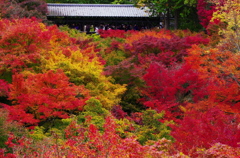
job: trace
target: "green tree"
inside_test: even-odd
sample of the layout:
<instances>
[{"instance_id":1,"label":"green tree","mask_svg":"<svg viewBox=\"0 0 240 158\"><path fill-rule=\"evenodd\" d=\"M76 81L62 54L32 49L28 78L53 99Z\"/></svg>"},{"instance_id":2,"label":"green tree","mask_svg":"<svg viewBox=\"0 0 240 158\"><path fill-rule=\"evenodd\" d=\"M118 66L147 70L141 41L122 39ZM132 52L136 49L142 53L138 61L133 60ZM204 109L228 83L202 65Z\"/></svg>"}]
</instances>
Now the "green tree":
<instances>
[{"instance_id":1,"label":"green tree","mask_svg":"<svg viewBox=\"0 0 240 158\"><path fill-rule=\"evenodd\" d=\"M174 29L179 29L177 28L184 29L189 29L197 31L196 30L200 29L200 27L198 20L196 12L197 12L196 8L197 0L135 0L135 4L142 7L142 6L146 6L150 8L150 12L152 13L152 16L159 16L161 21L163 22L166 29L171 29L169 28L174 27ZM171 24L175 24L172 27ZM199 26L195 26L198 25L199 25Z\"/></svg>"},{"instance_id":2,"label":"green tree","mask_svg":"<svg viewBox=\"0 0 240 158\"><path fill-rule=\"evenodd\" d=\"M110 3L114 4L130 4L134 3L130 0L114 0L114 1Z\"/></svg>"}]
</instances>

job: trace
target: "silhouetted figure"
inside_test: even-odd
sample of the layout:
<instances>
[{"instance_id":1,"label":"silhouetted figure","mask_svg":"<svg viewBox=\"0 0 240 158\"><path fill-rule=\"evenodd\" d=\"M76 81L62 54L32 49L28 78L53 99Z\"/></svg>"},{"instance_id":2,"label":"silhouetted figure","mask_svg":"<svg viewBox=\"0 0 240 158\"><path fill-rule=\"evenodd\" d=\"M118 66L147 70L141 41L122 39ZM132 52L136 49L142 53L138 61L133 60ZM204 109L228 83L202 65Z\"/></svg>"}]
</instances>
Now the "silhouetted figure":
<instances>
[{"instance_id":1,"label":"silhouetted figure","mask_svg":"<svg viewBox=\"0 0 240 158\"><path fill-rule=\"evenodd\" d=\"M90 34L90 25L87 25L86 28L86 34Z\"/></svg>"},{"instance_id":2,"label":"silhouetted figure","mask_svg":"<svg viewBox=\"0 0 240 158\"><path fill-rule=\"evenodd\" d=\"M135 24L134 26L134 30L139 31L139 27Z\"/></svg>"}]
</instances>

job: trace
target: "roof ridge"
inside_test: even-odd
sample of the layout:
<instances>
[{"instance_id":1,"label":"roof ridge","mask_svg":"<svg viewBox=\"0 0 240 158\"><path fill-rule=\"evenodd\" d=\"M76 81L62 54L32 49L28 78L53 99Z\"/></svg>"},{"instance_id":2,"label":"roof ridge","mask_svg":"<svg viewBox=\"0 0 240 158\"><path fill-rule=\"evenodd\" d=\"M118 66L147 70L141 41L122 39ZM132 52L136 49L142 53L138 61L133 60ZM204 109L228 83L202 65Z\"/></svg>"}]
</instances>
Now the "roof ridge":
<instances>
[{"instance_id":1,"label":"roof ridge","mask_svg":"<svg viewBox=\"0 0 240 158\"><path fill-rule=\"evenodd\" d=\"M85 7L134 7L134 4L81 4L65 3L47 3L48 6L75 6L82 7L80 6Z\"/></svg>"},{"instance_id":2,"label":"roof ridge","mask_svg":"<svg viewBox=\"0 0 240 158\"><path fill-rule=\"evenodd\" d=\"M148 8L138 8L132 4L124 4L126 5L120 4L56 4L48 3L48 9L49 13L48 16L70 16L89 17L149 17L150 13Z\"/></svg>"}]
</instances>

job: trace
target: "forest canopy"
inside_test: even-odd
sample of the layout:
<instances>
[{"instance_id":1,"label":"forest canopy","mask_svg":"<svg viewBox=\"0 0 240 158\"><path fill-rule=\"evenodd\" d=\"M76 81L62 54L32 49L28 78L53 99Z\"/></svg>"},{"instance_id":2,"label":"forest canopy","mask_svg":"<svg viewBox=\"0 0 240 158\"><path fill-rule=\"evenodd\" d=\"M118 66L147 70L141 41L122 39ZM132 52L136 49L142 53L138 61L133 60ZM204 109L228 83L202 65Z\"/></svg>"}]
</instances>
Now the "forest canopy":
<instances>
[{"instance_id":1,"label":"forest canopy","mask_svg":"<svg viewBox=\"0 0 240 158\"><path fill-rule=\"evenodd\" d=\"M174 30L156 28L147 30L100 30L98 34L88 34L66 26L48 25L32 15L32 7L22 5L24 1L13 3L9 6L2 0L1 5L2 12L0 22L0 157L4 158L33 157L41 157L76 158L80 157L139 158L152 158L167 157L171 158L208 157L224 157L237 158L240 154L240 42L239 34L240 30L240 5L237 0L210 1L198 0L197 13L200 23L205 30L196 32L186 29L182 30L178 29ZM29 17L19 16L14 11L12 16L9 11L14 9L15 4L18 9L28 13ZM10 10L3 10L7 6Z\"/></svg>"}]
</instances>

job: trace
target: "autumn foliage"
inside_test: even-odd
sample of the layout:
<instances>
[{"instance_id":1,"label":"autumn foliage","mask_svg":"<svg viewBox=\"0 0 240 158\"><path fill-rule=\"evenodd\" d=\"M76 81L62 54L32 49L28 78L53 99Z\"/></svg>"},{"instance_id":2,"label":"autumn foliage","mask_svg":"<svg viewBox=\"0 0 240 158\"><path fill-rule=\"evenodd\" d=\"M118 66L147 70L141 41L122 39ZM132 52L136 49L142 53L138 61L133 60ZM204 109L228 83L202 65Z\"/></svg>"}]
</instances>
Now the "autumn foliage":
<instances>
[{"instance_id":1,"label":"autumn foliage","mask_svg":"<svg viewBox=\"0 0 240 158\"><path fill-rule=\"evenodd\" d=\"M41 0L1 0L0 3L0 9L1 11L0 18L15 19L24 18L28 18L35 17L44 21L48 20L47 19L46 16L48 12L47 9L47 4L45 1Z\"/></svg>"},{"instance_id":2,"label":"autumn foliage","mask_svg":"<svg viewBox=\"0 0 240 158\"><path fill-rule=\"evenodd\" d=\"M86 103L85 102L89 97L88 91L82 86L78 86L74 85L69 82L69 78L59 69L56 73L49 71L43 74L30 75L26 78L20 74L15 74L13 77L12 83L10 86L10 91L9 98L14 106L5 106L10 112L10 117L12 120L16 120L21 123L28 124L34 124L52 118L66 118L75 111L82 111L83 107Z\"/></svg>"},{"instance_id":3,"label":"autumn foliage","mask_svg":"<svg viewBox=\"0 0 240 158\"><path fill-rule=\"evenodd\" d=\"M171 135L176 139L176 146L184 152L190 155L197 155L195 150L204 149L208 149L212 146L217 143L228 145L234 147L239 147L240 132L239 129L239 118L231 115L226 114L217 108L212 108L207 111L200 113L197 111L192 110L185 113L184 119L180 121L178 125L172 126L172 131ZM190 134L193 137L189 137Z\"/></svg>"},{"instance_id":4,"label":"autumn foliage","mask_svg":"<svg viewBox=\"0 0 240 158\"><path fill-rule=\"evenodd\" d=\"M220 3L198 0L198 12L201 23L207 30L207 32L192 32L188 30L152 30L132 31L114 30L100 31L98 35L88 35L72 30L67 27L47 26L35 18L29 19L0 19L0 115L0 157L134 157L138 158L179 157L230 157L237 158L240 154L240 79L239 40L236 34L239 30L238 20L232 20L229 15L239 20L239 14L226 9L230 8L238 12L238 4L233 0L227 0Z\"/></svg>"}]
</instances>

